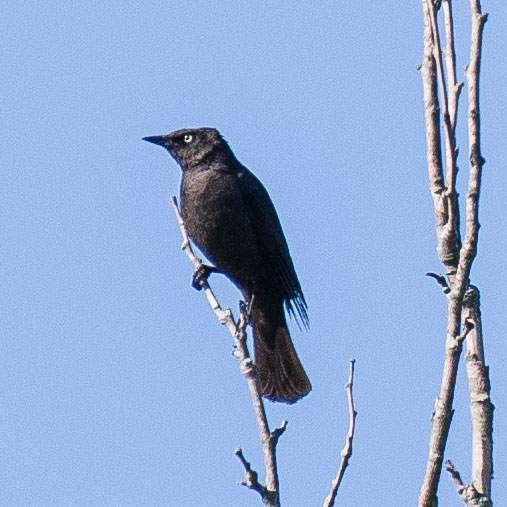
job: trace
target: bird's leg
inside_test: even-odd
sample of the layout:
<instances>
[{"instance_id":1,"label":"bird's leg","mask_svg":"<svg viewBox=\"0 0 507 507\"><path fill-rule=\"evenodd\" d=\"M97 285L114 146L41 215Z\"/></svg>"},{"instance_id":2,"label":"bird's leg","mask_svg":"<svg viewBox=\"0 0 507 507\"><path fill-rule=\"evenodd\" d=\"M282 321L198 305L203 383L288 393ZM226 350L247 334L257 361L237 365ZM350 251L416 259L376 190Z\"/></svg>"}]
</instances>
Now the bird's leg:
<instances>
[{"instance_id":1,"label":"bird's leg","mask_svg":"<svg viewBox=\"0 0 507 507\"><path fill-rule=\"evenodd\" d=\"M207 284L207 281L211 273L219 273L224 274L224 271L216 267L204 264L201 264L199 268L194 272L191 285L197 290L202 290L203 286Z\"/></svg>"},{"instance_id":2,"label":"bird's leg","mask_svg":"<svg viewBox=\"0 0 507 507\"><path fill-rule=\"evenodd\" d=\"M252 313L252 309L255 295L252 293L250 296L246 297L246 301L242 301L242 299L239 303L240 309L240 313L244 314L246 317L249 324L251 324Z\"/></svg>"},{"instance_id":3,"label":"bird's leg","mask_svg":"<svg viewBox=\"0 0 507 507\"><path fill-rule=\"evenodd\" d=\"M247 310L247 315L249 322L251 321L252 311L255 295L253 292L248 301L248 303L246 308Z\"/></svg>"}]
</instances>

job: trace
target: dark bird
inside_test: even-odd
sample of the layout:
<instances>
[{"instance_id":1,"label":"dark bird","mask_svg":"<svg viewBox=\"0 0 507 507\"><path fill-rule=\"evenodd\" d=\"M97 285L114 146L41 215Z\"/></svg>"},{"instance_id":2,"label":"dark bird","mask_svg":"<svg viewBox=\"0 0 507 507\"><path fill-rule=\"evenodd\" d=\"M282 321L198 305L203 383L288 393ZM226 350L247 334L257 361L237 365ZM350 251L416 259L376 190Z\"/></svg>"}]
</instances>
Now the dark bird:
<instances>
[{"instance_id":1,"label":"dark bird","mask_svg":"<svg viewBox=\"0 0 507 507\"><path fill-rule=\"evenodd\" d=\"M307 305L293 264L282 228L274 206L265 188L255 175L239 162L227 143L216 129L212 128L181 129L167 135L147 137L143 140L165 147L183 170L180 191L181 213L189 236L214 265L199 275L204 276L213 271L222 272L238 287L246 301L251 303L251 323L253 328L255 359L263 396L274 401L293 403L309 393L311 385L296 352L289 333L284 311L284 304L290 314L299 318L304 326L308 327ZM199 276L194 281L199 285Z\"/></svg>"}]
</instances>

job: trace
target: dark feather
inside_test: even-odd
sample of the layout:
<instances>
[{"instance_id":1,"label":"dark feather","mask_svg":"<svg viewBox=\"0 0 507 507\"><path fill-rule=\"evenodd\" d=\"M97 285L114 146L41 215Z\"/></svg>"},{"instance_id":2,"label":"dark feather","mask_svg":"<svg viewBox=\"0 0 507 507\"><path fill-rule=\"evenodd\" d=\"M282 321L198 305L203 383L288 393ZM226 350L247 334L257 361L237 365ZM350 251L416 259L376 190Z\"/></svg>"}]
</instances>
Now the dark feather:
<instances>
[{"instance_id":1,"label":"dark feather","mask_svg":"<svg viewBox=\"0 0 507 507\"><path fill-rule=\"evenodd\" d=\"M283 295L286 308L290 315L295 318L298 325L302 324L307 330L309 326L309 320L307 310L307 304L291 258L286 240L274 206L267 192L256 176L245 167L241 167L238 173L240 184L241 193L259 244L264 248L266 254L264 258L268 261L270 273L278 280Z\"/></svg>"}]
</instances>

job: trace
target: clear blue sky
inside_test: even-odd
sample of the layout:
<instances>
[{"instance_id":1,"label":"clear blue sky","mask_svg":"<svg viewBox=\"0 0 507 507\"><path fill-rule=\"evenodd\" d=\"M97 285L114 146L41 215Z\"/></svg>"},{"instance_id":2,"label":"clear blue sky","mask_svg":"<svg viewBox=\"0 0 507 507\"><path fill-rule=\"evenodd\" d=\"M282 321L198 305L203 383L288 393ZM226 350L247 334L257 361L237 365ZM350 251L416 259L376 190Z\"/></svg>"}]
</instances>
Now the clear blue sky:
<instances>
[{"instance_id":1,"label":"clear blue sky","mask_svg":"<svg viewBox=\"0 0 507 507\"><path fill-rule=\"evenodd\" d=\"M347 425L344 385L349 357L357 358L356 398L359 414L354 453L340 496L340 506L415 505L425 466L432 406L439 387L446 313L444 297L424 272L441 270L436 254L432 204L427 183L420 74L422 26L420 2L378 2L96 2L5 2L0 21L2 37L0 95L1 135L1 313L2 343L0 377L0 506L196 506L258 506L258 496L237 485L244 474L232 450L241 445L252 464L262 473L260 447L247 389L232 355L231 338L216 323L203 296L190 288L191 266L180 252L180 236L168 201L178 190L180 171L166 153L140 139L190 125L219 127L239 157L266 184L277 207L309 305L311 332L292 330L297 348L314 385L312 394L294 407L268 405L272 425L287 417L290 424L278 447L283 499L287 506L320 506L334 474ZM485 0L483 7L492 14L486 26L482 81L484 176L479 254L472 278L482 291L484 327L495 411L495 504L507 505L507 438L505 345L506 223L507 179L505 175L507 5ZM448 453L468 480L470 456L469 411L464 371L461 367ZM460 74L466 63L469 28L467 2L455 2ZM212 279L225 304L236 306L238 295L220 276ZM442 506L462 505L445 475L439 492ZM461 190L467 169L466 140L461 137Z\"/></svg>"}]
</instances>

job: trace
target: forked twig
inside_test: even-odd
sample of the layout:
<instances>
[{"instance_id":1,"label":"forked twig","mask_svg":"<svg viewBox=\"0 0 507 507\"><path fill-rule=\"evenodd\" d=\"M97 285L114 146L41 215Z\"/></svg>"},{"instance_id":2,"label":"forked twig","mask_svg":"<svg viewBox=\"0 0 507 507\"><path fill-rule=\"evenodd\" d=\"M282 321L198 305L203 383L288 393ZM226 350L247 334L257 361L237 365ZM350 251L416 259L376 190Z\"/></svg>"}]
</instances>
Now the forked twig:
<instances>
[{"instance_id":1,"label":"forked twig","mask_svg":"<svg viewBox=\"0 0 507 507\"><path fill-rule=\"evenodd\" d=\"M257 473L252 470L240 450L235 453L241 461L246 471L246 477L242 484L258 492L265 504L271 507L279 507L280 503L279 494L279 482L276 457L276 446L287 425L286 421L272 432L270 431L261 392L255 365L249 353L247 345L247 335L246 330L249 320L246 305L240 303L240 316L238 322L236 322L230 309L223 309L207 281L203 281L202 288L212 309L220 323L226 327L234 340L235 354L240 363L240 369L247 382L259 430L264 456L266 475L266 486L261 485L257 480ZM183 240L182 249L190 260L197 271L202 267L202 261L195 255L179 209L176 197L172 197L172 204L180 229Z\"/></svg>"},{"instance_id":2,"label":"forked twig","mask_svg":"<svg viewBox=\"0 0 507 507\"><path fill-rule=\"evenodd\" d=\"M459 208L456 190L457 156L455 133L459 93L462 85L456 81L452 8L452 0L443 0L443 12L447 44L446 65L449 88L447 88L438 31L437 9L433 0L423 0L424 27L424 59L422 71L426 118L426 130L428 166L436 216L438 251L442 262L448 269L448 291L443 278L431 274L447 292L448 318L446 338L446 353L439 396L436 401L433 415L429 454L423 483L419 499L419 507L434 507L438 504L437 493L447 439L453 414L453 400L459 361L463 342L467 336L475 335L480 323L473 317L464 316L465 330L460 334L465 293L468 287L471 267L476 254L479 228L478 211L483 160L480 151L480 123L478 90L483 26L487 16L481 12L479 0L470 0L472 15L472 37L470 63L468 67L469 111L468 118L470 153L470 169L469 184L466 201L466 216L465 239L461 247L459 227ZM446 182L442 166L439 107L438 100L438 83L440 88L443 105L442 111L446 150ZM482 493L485 499L489 499L489 484Z\"/></svg>"}]
</instances>

